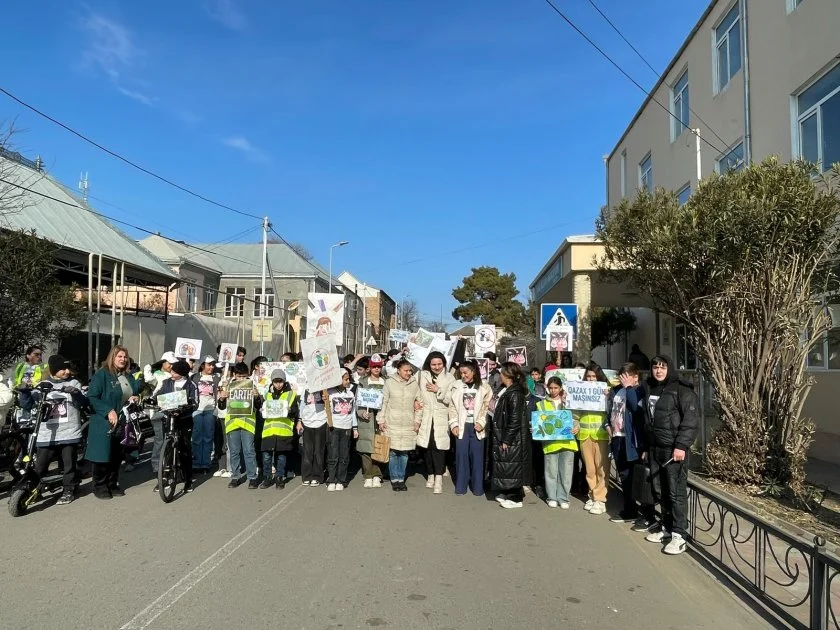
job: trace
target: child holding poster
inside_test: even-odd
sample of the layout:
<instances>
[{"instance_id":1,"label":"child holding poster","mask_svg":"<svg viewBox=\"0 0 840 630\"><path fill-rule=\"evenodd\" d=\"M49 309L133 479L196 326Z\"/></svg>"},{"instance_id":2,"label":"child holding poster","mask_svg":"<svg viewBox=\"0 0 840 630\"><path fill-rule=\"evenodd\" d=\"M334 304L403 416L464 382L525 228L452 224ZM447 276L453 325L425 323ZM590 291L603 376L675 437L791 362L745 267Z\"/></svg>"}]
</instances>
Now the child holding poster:
<instances>
[{"instance_id":1,"label":"child holding poster","mask_svg":"<svg viewBox=\"0 0 840 630\"><path fill-rule=\"evenodd\" d=\"M352 382L352 374L350 368L343 368L341 385L328 389L329 398L328 402L331 411L332 425L329 429L327 447L328 491L342 491L347 483L347 475L350 453L350 440L358 438L358 424L355 408L356 397L355 386Z\"/></svg>"},{"instance_id":2,"label":"child holding poster","mask_svg":"<svg viewBox=\"0 0 840 630\"><path fill-rule=\"evenodd\" d=\"M583 507L591 514L598 515L606 513L607 483L610 466L609 452L610 446L610 436L605 427L606 419L606 412L575 412L575 418L579 422L580 430L578 436L582 458L586 469L586 479L589 491L588 499ZM600 366L594 362L590 362L585 368L583 380L587 382L604 382L604 397L610 391L609 381Z\"/></svg>"},{"instance_id":3,"label":"child holding poster","mask_svg":"<svg viewBox=\"0 0 840 630\"><path fill-rule=\"evenodd\" d=\"M548 508L570 509L569 499L572 485L573 474L574 454L578 451L577 440L571 439L547 441L542 442L542 446L545 463L545 485ZM536 407L539 411L559 410L566 408L566 396L561 379L555 376L549 378L546 389L548 397L537 402ZM576 421L571 434L578 435L580 428L580 424Z\"/></svg>"},{"instance_id":4,"label":"child holding poster","mask_svg":"<svg viewBox=\"0 0 840 630\"><path fill-rule=\"evenodd\" d=\"M380 410L366 407L357 408L359 438L356 445L356 450L360 454L364 479L364 488L381 488L382 471L379 463L372 460L371 455L375 451L374 444L376 432L376 419ZM382 374L384 363L383 357L377 353L370 357L369 366L370 374L360 378L359 389L371 389L384 390L386 380Z\"/></svg>"}]
</instances>

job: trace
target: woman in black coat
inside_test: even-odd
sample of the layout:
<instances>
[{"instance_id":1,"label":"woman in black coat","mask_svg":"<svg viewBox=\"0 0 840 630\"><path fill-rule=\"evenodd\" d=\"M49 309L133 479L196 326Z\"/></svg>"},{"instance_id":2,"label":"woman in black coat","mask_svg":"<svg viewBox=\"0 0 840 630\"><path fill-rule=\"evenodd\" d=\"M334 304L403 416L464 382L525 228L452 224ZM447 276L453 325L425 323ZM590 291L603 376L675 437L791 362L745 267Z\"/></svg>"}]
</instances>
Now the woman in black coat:
<instances>
[{"instance_id":1,"label":"woman in black coat","mask_svg":"<svg viewBox=\"0 0 840 630\"><path fill-rule=\"evenodd\" d=\"M491 486L501 507L509 509L522 507L524 496L523 486L532 484L532 461L530 419L527 409L528 390L524 373L516 363L507 362L502 365L500 373L503 387L495 409L492 438L493 473Z\"/></svg>"}]
</instances>

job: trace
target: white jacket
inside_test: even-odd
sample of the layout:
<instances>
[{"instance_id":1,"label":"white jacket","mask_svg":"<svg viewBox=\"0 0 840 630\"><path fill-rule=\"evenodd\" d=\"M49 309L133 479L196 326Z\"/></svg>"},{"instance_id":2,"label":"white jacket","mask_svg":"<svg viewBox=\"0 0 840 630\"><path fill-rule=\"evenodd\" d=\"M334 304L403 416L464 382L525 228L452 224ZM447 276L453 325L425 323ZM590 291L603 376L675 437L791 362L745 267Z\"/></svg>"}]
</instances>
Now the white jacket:
<instances>
[{"instance_id":1,"label":"white jacket","mask_svg":"<svg viewBox=\"0 0 840 630\"><path fill-rule=\"evenodd\" d=\"M5 422L6 415L11 408L14 402L14 396L12 391L5 382L0 382L0 422Z\"/></svg>"},{"instance_id":2,"label":"white jacket","mask_svg":"<svg viewBox=\"0 0 840 630\"><path fill-rule=\"evenodd\" d=\"M465 425L468 413L463 404L463 394L468 388L462 381L457 380L450 390L451 403L449 407L449 425L451 429L458 427L459 431L458 439L463 439ZM486 432L486 417L490 401L493 395L491 388L486 382L482 382L476 394L474 413L474 424L483 426L481 431L476 430L476 437L480 440L484 439Z\"/></svg>"},{"instance_id":3,"label":"white jacket","mask_svg":"<svg viewBox=\"0 0 840 630\"><path fill-rule=\"evenodd\" d=\"M451 401L451 389L456 379L445 371L436 378L435 383L438 388L437 392L428 391L425 386L432 383L432 374L427 371L421 371L419 375L419 396L424 408L415 413L415 422L420 424L416 442L419 447L428 447L433 430L436 449L448 450L450 446L448 412Z\"/></svg>"}]
</instances>

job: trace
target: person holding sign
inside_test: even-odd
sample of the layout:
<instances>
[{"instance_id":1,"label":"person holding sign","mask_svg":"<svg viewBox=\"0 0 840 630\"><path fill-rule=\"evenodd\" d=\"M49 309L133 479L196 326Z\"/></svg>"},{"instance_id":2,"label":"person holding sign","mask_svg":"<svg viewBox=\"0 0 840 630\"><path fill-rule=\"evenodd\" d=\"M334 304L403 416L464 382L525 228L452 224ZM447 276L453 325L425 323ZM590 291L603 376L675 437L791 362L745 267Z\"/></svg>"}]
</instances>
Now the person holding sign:
<instances>
[{"instance_id":1,"label":"person holding sign","mask_svg":"<svg viewBox=\"0 0 840 630\"><path fill-rule=\"evenodd\" d=\"M544 474L548 508L554 508L569 509L570 505L569 500L571 491L573 475L574 454L579 450L576 439L556 440L542 442L545 465ZM566 397L561 379L557 376L548 378L547 387L547 397L537 402L536 409L540 411L560 410L566 408ZM576 421L571 434L578 435L580 428L579 423Z\"/></svg>"},{"instance_id":2,"label":"person holding sign","mask_svg":"<svg viewBox=\"0 0 840 630\"><path fill-rule=\"evenodd\" d=\"M588 490L588 498L584 506L585 510L594 515L600 515L606 512L607 487L610 465L609 453L610 445L610 436L605 427L606 413L593 411L579 411L575 415L581 429L578 435L582 457L585 467ZM604 382L603 396L606 397L610 390L609 382L601 367L596 362L590 362L585 369L583 378L584 382Z\"/></svg>"},{"instance_id":3,"label":"person holding sign","mask_svg":"<svg viewBox=\"0 0 840 630\"><path fill-rule=\"evenodd\" d=\"M427 357L419 376L420 400L424 406L415 412L415 429L417 433L416 445L424 449L427 472L426 488L433 489L433 494L441 494L446 461L446 454L450 446L448 418L448 412L451 401L451 388L454 383L454 377L447 373L445 356L440 352L432 350Z\"/></svg>"},{"instance_id":4,"label":"person holding sign","mask_svg":"<svg viewBox=\"0 0 840 630\"><path fill-rule=\"evenodd\" d=\"M452 385L448 413L450 430L456 439L455 458L455 495L465 495L469 486L474 496L484 496L485 433L487 413L493 393L489 385L482 382L479 367L475 360L464 360L459 367L460 379Z\"/></svg>"},{"instance_id":5,"label":"person holding sign","mask_svg":"<svg viewBox=\"0 0 840 630\"><path fill-rule=\"evenodd\" d=\"M504 362L500 371L500 375L503 388L497 402L493 419L492 442L493 468L491 486L501 507L508 509L523 507L524 487L532 485L532 455L530 418L526 411L526 402L529 394L524 373L516 363Z\"/></svg>"},{"instance_id":6,"label":"person holding sign","mask_svg":"<svg viewBox=\"0 0 840 630\"><path fill-rule=\"evenodd\" d=\"M327 418L328 414L326 406L329 402L326 396L326 390L312 391L306 390L303 395L303 405L300 411L300 419L297 425L298 434L302 436L301 469L302 482L305 487L317 487L323 483L325 466L325 453L328 431Z\"/></svg>"},{"instance_id":7,"label":"person holding sign","mask_svg":"<svg viewBox=\"0 0 840 630\"><path fill-rule=\"evenodd\" d=\"M374 444L376 429L376 419L381 409L370 407L365 407L358 405L357 412L359 437L356 444L356 450L360 454L364 479L364 488L377 488L381 487L382 472L379 463L371 459L371 454L375 452ZM361 378L359 382L359 390L384 390L386 380L382 375L384 363L383 357L378 354L374 354L369 361L370 374Z\"/></svg>"},{"instance_id":8,"label":"person holding sign","mask_svg":"<svg viewBox=\"0 0 840 630\"><path fill-rule=\"evenodd\" d=\"M416 434L414 428L415 401L419 398L418 382L409 361L402 359L396 364L397 374L385 382L382 411L377 418L378 427L390 438L391 446L389 458L389 470L393 491L406 491L407 487L405 483L408 453L414 449L416 444Z\"/></svg>"},{"instance_id":9,"label":"person holding sign","mask_svg":"<svg viewBox=\"0 0 840 630\"><path fill-rule=\"evenodd\" d=\"M347 486L347 472L349 464L351 434L353 439L358 438L357 421L355 407L356 397L355 386L352 382L352 372L348 367L343 368L341 385L328 390L330 410L332 424L328 431L327 453L328 491L341 491Z\"/></svg>"},{"instance_id":10,"label":"person holding sign","mask_svg":"<svg viewBox=\"0 0 840 630\"><path fill-rule=\"evenodd\" d=\"M274 369L270 375L271 384L262 407L262 416L264 420L261 445L263 464L263 480L259 488L266 489L276 484L277 489L285 488L286 481L286 453L292 450L294 438L294 425L299 416L299 400L286 378L286 373L281 369ZM272 478L273 467L275 472Z\"/></svg>"},{"instance_id":11,"label":"person holding sign","mask_svg":"<svg viewBox=\"0 0 840 630\"><path fill-rule=\"evenodd\" d=\"M193 413L198 406L198 391L195 382L188 378L190 373L190 366L185 360L179 360L172 364L169 378L164 381L155 398L182 390L186 391L187 406L180 409L175 421L180 431L180 441L177 446L180 459L180 464L184 477L185 485L183 490L187 493L192 492L193 481L192 477L193 463L192 440L192 432L194 424ZM154 491L158 491L157 484Z\"/></svg>"},{"instance_id":12,"label":"person holding sign","mask_svg":"<svg viewBox=\"0 0 840 630\"><path fill-rule=\"evenodd\" d=\"M258 489L259 483L254 438L257 424L256 413L260 400L260 396L249 376L250 372L247 364L241 362L234 365L232 381L219 392L218 408L225 411L225 431L227 436L231 470L232 475L228 487L235 488L242 483L241 470L241 460L244 460L249 489Z\"/></svg>"}]
</instances>

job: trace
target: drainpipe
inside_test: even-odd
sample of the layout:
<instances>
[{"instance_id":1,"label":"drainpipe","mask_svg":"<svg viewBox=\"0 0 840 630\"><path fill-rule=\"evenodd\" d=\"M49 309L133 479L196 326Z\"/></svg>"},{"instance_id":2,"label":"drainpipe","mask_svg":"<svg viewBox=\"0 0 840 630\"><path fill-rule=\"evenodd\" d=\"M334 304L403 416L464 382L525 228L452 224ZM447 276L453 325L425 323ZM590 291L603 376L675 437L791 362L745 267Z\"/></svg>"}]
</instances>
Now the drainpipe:
<instances>
[{"instance_id":1,"label":"drainpipe","mask_svg":"<svg viewBox=\"0 0 840 630\"><path fill-rule=\"evenodd\" d=\"M746 166L752 162L751 137L750 66L749 60L748 15L747 10L748 4L747 0L740 0L741 25L743 45L743 68L744 90L744 159Z\"/></svg>"}]
</instances>

